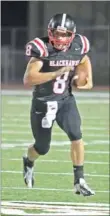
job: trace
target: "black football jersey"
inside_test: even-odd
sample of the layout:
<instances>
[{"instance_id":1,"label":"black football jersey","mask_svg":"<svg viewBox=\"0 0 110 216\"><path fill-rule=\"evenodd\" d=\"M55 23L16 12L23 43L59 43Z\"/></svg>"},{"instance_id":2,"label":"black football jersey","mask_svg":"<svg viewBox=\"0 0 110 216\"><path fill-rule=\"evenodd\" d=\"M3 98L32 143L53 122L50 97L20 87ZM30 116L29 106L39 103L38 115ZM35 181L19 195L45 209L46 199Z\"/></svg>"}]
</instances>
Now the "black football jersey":
<instances>
[{"instance_id":1,"label":"black football jersey","mask_svg":"<svg viewBox=\"0 0 110 216\"><path fill-rule=\"evenodd\" d=\"M34 87L34 91L33 93L34 97L44 101L53 100L59 100L71 94L71 85L70 87L71 80L74 74L74 70L76 66L80 63L81 59L89 52L90 48L90 44L87 38L86 37L79 34L76 34L70 46L67 50L60 51L56 49L49 43L49 39L48 37L40 38L36 38L26 44L26 56L33 57L40 59L43 61L43 67L41 68L41 72L43 73L48 72L52 72L57 70L65 66L71 66L73 67L73 71L68 71L64 74L60 76L55 79L50 81L43 84L37 85Z\"/></svg>"}]
</instances>

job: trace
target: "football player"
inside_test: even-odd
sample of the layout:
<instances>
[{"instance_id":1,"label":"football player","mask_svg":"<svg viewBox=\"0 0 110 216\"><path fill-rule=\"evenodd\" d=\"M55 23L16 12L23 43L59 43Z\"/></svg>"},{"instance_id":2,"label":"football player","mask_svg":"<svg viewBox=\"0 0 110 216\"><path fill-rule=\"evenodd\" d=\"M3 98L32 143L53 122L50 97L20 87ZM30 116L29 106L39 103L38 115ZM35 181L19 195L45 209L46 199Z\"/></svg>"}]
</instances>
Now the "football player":
<instances>
[{"instance_id":1,"label":"football player","mask_svg":"<svg viewBox=\"0 0 110 216\"><path fill-rule=\"evenodd\" d=\"M51 139L51 134L54 121L56 121L61 129L65 131L71 142L71 159L73 164L74 184L74 190L76 194L81 194L84 196L90 196L96 194L90 188L87 184L84 178L84 144L82 139L81 126L81 121L80 117L75 100L74 96L72 93L71 81L74 76L75 68L82 66L87 76L86 84L83 86L77 86L78 88L87 89L91 89L93 85L92 80L92 74L91 63L87 54L90 49L90 45L88 39L84 36L76 33L76 26L72 17L65 13L63 13L54 15L48 25L48 37L40 38L36 37L26 44L26 56L30 57L23 79L24 85L34 86L32 102L31 113L31 125L33 136L35 140L34 144L30 145L28 148L27 156L23 156L24 172L24 181L29 188L33 187L34 181L33 169L35 160L41 155L45 155L49 151Z\"/></svg>"}]
</instances>

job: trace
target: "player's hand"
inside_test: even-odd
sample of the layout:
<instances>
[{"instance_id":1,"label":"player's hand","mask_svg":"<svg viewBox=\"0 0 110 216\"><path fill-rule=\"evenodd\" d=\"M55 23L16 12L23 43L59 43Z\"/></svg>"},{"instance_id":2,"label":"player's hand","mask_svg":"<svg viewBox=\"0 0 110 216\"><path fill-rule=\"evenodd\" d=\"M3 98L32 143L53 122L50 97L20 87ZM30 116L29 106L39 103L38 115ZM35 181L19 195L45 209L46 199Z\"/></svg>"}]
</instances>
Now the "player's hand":
<instances>
[{"instance_id":1,"label":"player's hand","mask_svg":"<svg viewBox=\"0 0 110 216\"><path fill-rule=\"evenodd\" d=\"M83 89L81 90L86 89L84 90L89 89L90 89L94 86L93 85L92 81L87 78L86 77L87 81L86 85L82 86L77 86L78 89Z\"/></svg>"}]
</instances>

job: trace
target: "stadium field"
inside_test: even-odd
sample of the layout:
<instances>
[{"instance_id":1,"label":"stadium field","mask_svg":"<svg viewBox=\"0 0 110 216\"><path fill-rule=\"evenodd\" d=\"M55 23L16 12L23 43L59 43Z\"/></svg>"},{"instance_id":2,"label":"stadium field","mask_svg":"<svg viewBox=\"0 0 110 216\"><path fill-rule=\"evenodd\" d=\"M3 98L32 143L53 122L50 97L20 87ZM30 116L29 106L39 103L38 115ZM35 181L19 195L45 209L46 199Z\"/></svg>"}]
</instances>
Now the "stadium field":
<instances>
[{"instance_id":1,"label":"stadium field","mask_svg":"<svg viewBox=\"0 0 110 216\"><path fill-rule=\"evenodd\" d=\"M109 195L109 115L109 107L108 98L105 94L96 97L95 93L91 96L81 96L76 97L77 103L82 119L82 124L83 138L85 142L85 177L88 183L96 192L95 196L89 197L84 197L73 194L73 174L69 151L70 147L70 143L68 138L62 130L58 127L56 123L54 125L52 136L51 148L48 154L39 158L36 162L34 170L35 172L35 185L33 189L27 189L23 181L22 170L22 157L25 153L29 144L33 143L33 140L30 125L29 113L31 102L31 96L18 95L20 96L12 95L2 96L2 149L1 154L2 190L2 215L33 215L42 214L49 215L60 214L67 215L65 214L76 215L88 215L102 215L109 215L108 211Z\"/></svg>"}]
</instances>

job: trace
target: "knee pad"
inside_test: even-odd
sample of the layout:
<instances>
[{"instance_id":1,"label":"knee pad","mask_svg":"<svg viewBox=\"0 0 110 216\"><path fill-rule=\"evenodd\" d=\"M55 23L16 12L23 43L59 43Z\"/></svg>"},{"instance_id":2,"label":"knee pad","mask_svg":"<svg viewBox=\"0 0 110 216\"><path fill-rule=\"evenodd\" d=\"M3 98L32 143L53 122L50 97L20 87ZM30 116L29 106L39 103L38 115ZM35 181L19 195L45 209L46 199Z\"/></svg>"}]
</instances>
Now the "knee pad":
<instances>
[{"instance_id":1,"label":"knee pad","mask_svg":"<svg viewBox=\"0 0 110 216\"><path fill-rule=\"evenodd\" d=\"M39 143L38 145L38 142L35 142L34 147L35 151L40 155L44 155L49 151L50 147L50 143L46 144L48 143Z\"/></svg>"}]
</instances>

